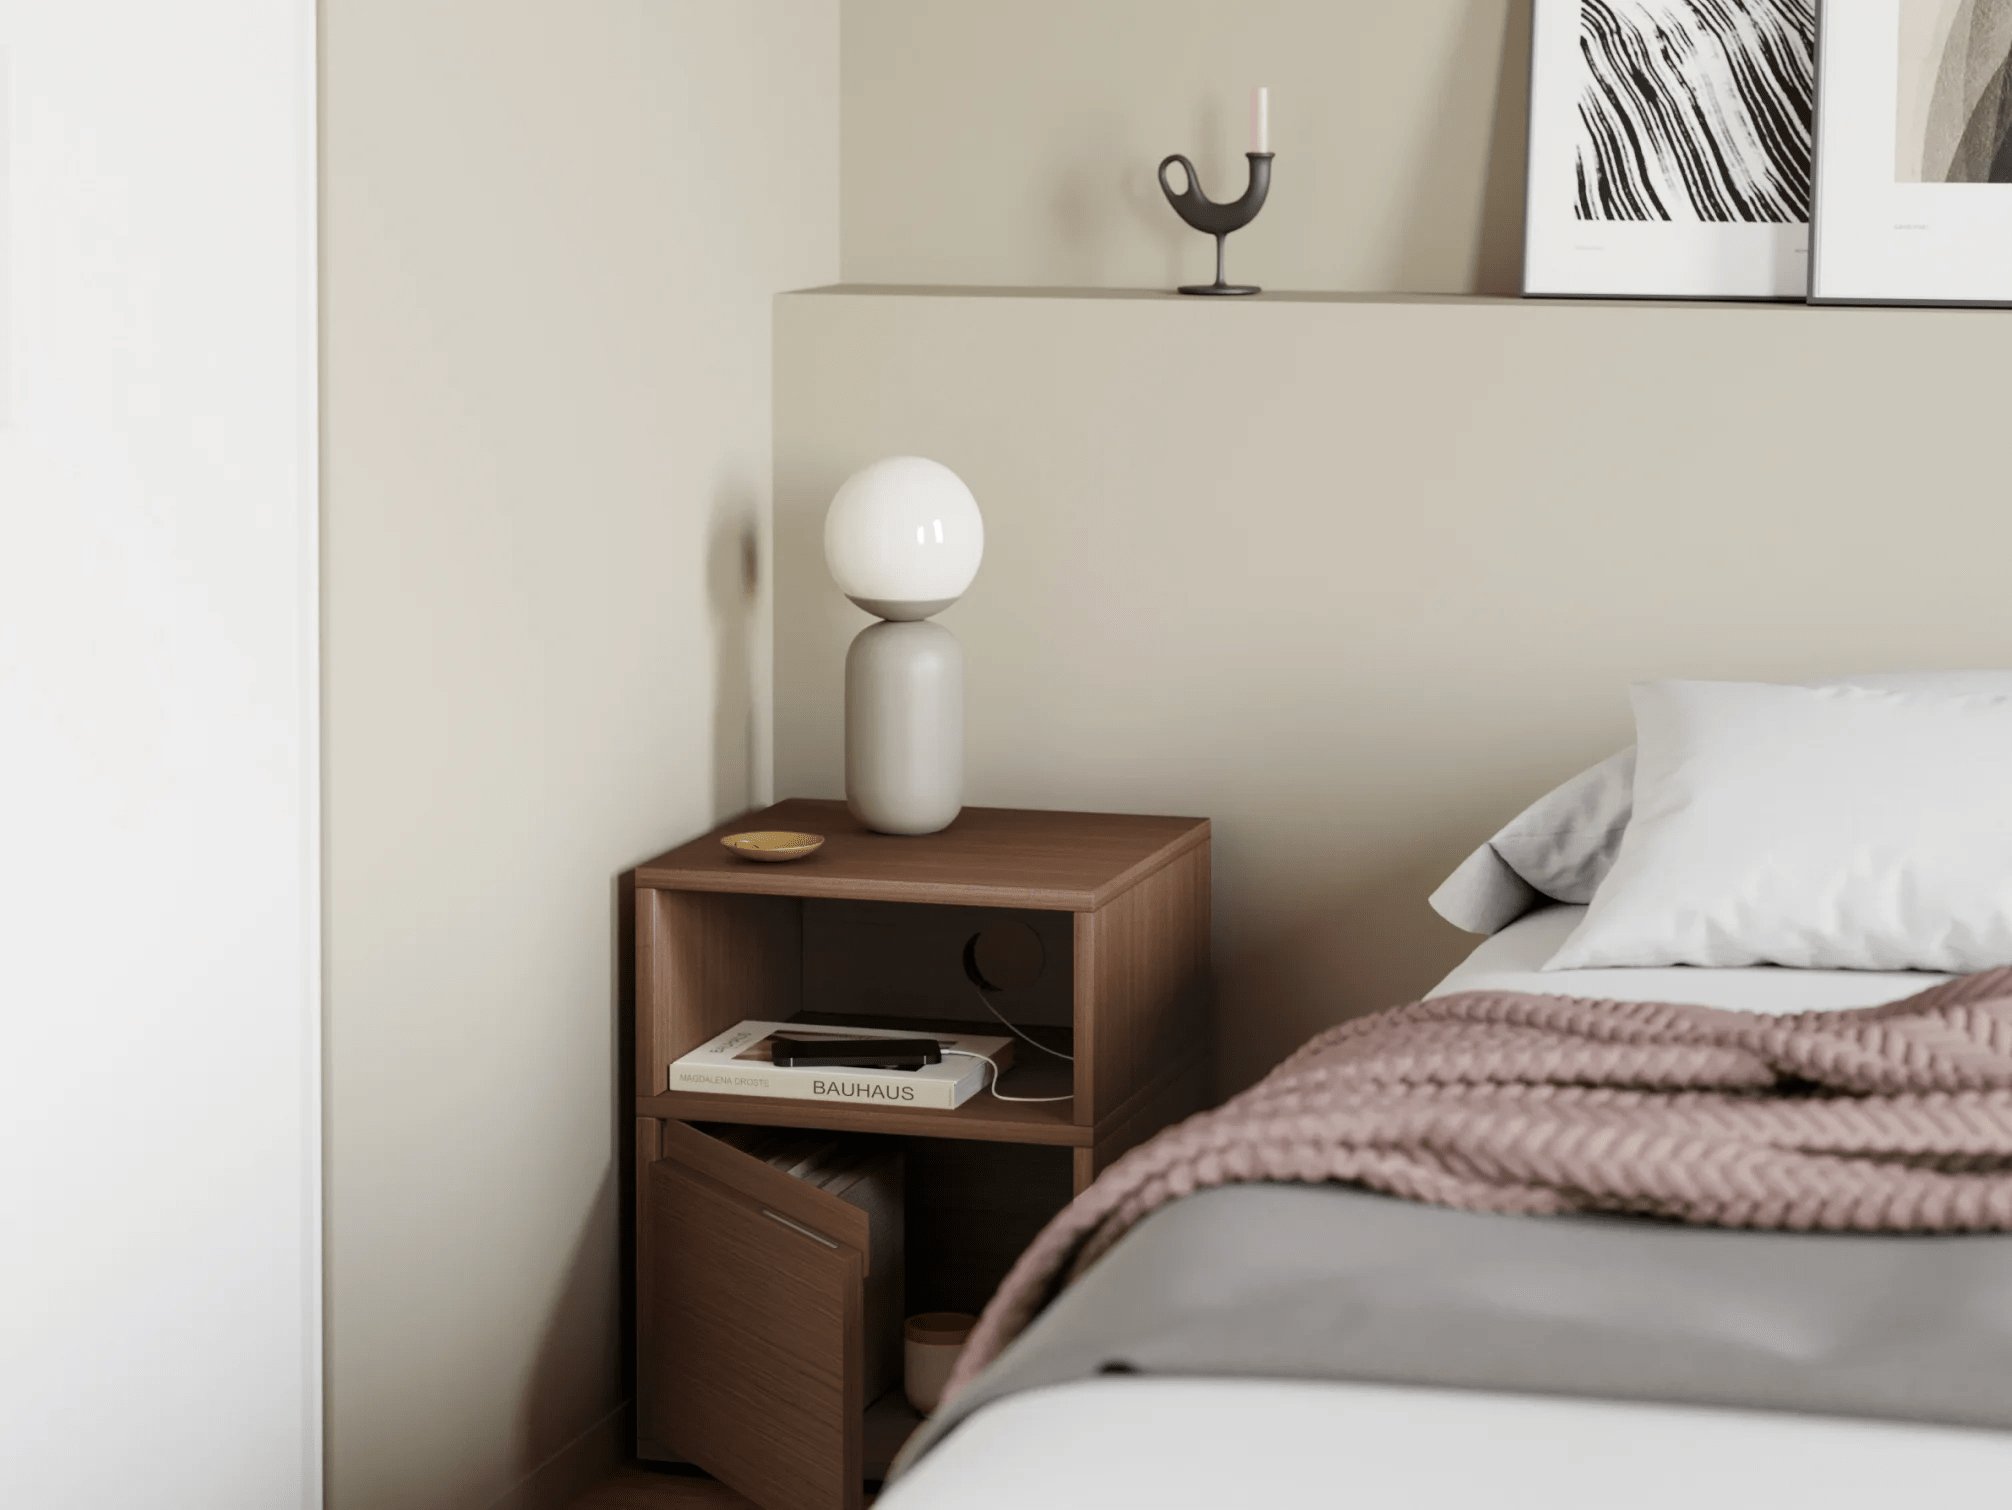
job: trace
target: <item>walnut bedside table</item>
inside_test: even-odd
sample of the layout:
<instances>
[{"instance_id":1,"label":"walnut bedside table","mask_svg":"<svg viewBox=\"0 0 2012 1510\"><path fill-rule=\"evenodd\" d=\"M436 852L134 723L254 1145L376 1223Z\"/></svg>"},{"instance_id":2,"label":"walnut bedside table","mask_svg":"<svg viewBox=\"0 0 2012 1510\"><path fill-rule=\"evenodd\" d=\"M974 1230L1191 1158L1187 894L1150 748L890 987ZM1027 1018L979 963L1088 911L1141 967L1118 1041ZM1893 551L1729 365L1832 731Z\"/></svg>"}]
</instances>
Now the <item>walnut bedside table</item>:
<instances>
[{"instance_id":1,"label":"walnut bedside table","mask_svg":"<svg viewBox=\"0 0 2012 1510\"><path fill-rule=\"evenodd\" d=\"M828 837L817 854L783 865L737 859L710 834L635 870L639 1457L694 1462L769 1510L853 1510L917 1420L888 1371L904 1313L979 1309L1039 1227L1121 1153L1203 1104L1210 931L1210 824L1198 819L967 808L946 832L917 838L868 833L840 802L790 800L719 830L800 830ZM668 1064L745 1019L1007 1034L984 1003L1073 1063L1020 1043L999 1088L1007 1095L1065 1100L1005 1102L986 1091L953 1112L668 1090ZM841 1199L751 1154L748 1127L823 1129L894 1171L891 1197Z\"/></svg>"}]
</instances>

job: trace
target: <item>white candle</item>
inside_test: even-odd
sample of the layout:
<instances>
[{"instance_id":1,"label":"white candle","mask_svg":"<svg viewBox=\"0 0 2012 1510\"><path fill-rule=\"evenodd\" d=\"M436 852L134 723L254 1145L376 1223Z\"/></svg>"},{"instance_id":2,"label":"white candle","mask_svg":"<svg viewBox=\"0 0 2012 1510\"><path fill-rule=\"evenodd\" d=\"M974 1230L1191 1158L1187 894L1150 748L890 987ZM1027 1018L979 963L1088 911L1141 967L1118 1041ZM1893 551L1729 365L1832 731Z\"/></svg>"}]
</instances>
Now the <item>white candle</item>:
<instances>
[{"instance_id":1,"label":"white candle","mask_svg":"<svg viewBox=\"0 0 2012 1510\"><path fill-rule=\"evenodd\" d=\"M1251 151L1255 153L1269 153L1268 108L1268 88L1258 87L1253 90L1251 98Z\"/></svg>"}]
</instances>

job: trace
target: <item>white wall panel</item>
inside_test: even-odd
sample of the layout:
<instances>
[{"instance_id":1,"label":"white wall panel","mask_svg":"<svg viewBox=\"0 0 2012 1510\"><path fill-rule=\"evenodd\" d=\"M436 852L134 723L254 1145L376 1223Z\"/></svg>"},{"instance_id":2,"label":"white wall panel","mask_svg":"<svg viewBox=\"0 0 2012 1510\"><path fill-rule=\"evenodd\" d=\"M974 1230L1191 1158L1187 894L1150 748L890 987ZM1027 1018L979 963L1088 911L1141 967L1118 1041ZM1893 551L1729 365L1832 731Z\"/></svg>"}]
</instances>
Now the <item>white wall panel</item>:
<instances>
[{"instance_id":1,"label":"white wall panel","mask_svg":"<svg viewBox=\"0 0 2012 1510\"><path fill-rule=\"evenodd\" d=\"M313 5L281 0L0 0L0 608L0 1503L35 1510L275 1510L319 1502L316 604Z\"/></svg>"}]
</instances>

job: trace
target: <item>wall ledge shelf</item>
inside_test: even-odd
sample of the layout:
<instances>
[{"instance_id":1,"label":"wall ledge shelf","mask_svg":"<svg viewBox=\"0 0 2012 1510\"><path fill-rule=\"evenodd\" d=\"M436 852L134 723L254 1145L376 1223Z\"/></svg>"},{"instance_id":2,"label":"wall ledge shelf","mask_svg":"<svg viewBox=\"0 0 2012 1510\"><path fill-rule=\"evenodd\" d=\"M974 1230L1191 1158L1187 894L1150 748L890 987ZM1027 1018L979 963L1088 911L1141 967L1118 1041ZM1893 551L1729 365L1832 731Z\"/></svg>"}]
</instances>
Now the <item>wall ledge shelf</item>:
<instances>
[{"instance_id":1,"label":"wall ledge shelf","mask_svg":"<svg viewBox=\"0 0 2012 1510\"><path fill-rule=\"evenodd\" d=\"M1884 315L1944 316L2005 313L1985 307L1839 304L1816 305L1784 300L1702 300L1657 298L1531 297L1473 294L1269 289L1255 297L1233 300L1195 299L1164 289L1045 286L1010 286L839 284L793 291L782 298L901 299L944 301L1072 301L1103 304L1158 303L1221 311L1248 311L1283 305L1388 308L1411 307L1457 310L1620 310L1665 313L1679 311L1729 311L1758 315L1791 315L1803 317Z\"/></svg>"}]
</instances>

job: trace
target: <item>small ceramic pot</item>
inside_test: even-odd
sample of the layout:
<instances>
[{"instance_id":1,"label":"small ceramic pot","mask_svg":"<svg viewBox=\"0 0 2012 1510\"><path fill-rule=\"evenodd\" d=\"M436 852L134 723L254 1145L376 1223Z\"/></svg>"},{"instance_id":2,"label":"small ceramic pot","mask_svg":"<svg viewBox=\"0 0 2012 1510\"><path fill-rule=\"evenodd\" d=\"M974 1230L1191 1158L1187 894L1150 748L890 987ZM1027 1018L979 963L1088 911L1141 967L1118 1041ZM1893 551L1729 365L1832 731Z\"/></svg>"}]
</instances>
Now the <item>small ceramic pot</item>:
<instances>
[{"instance_id":1,"label":"small ceramic pot","mask_svg":"<svg viewBox=\"0 0 2012 1510\"><path fill-rule=\"evenodd\" d=\"M904 1329L904 1391L911 1405L925 1417L935 1410L965 1344L978 1320L967 1313L923 1313L907 1319Z\"/></svg>"}]
</instances>

